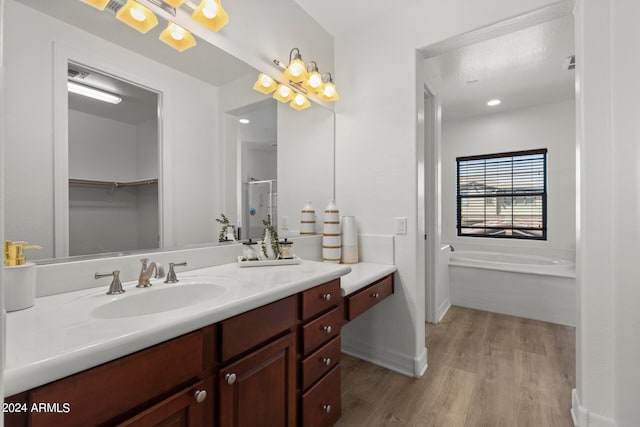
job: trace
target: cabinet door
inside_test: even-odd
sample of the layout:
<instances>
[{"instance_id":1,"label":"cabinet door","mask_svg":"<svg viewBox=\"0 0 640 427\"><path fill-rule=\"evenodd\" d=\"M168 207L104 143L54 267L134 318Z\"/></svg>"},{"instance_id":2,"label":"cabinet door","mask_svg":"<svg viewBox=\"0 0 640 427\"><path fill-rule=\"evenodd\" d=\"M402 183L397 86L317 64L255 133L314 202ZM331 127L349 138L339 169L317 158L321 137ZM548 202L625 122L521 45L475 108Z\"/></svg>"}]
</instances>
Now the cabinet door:
<instances>
[{"instance_id":1,"label":"cabinet door","mask_svg":"<svg viewBox=\"0 0 640 427\"><path fill-rule=\"evenodd\" d=\"M201 381L186 389L168 398L130 419L119 425L119 427L202 427L206 426L205 419L213 419L207 412L212 412L214 407L213 386L213 380L211 377L204 381Z\"/></svg>"},{"instance_id":2,"label":"cabinet door","mask_svg":"<svg viewBox=\"0 0 640 427\"><path fill-rule=\"evenodd\" d=\"M220 370L219 377L220 427L294 427L296 417L296 375L295 336L293 332L269 344Z\"/></svg>"}]
</instances>

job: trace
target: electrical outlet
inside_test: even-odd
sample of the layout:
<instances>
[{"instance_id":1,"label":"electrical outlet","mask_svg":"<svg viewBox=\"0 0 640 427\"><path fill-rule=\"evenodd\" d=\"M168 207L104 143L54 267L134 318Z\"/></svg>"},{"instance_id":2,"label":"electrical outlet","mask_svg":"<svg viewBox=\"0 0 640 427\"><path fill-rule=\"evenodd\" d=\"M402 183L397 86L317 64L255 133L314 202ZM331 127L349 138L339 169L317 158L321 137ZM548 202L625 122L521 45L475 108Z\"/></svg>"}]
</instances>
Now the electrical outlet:
<instances>
[{"instance_id":1,"label":"electrical outlet","mask_svg":"<svg viewBox=\"0 0 640 427\"><path fill-rule=\"evenodd\" d=\"M395 217L396 233L398 235L406 235L407 233L407 218L405 217L397 217L396 219Z\"/></svg>"}]
</instances>

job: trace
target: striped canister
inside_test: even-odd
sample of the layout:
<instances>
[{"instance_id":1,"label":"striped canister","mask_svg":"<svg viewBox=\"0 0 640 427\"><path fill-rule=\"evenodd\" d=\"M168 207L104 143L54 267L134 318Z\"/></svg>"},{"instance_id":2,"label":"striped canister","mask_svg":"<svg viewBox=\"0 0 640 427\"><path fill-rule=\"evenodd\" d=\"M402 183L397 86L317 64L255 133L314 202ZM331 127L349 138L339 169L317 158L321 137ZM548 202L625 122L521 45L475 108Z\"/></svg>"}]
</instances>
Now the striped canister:
<instances>
[{"instance_id":1,"label":"striped canister","mask_svg":"<svg viewBox=\"0 0 640 427\"><path fill-rule=\"evenodd\" d=\"M341 235L339 211L333 200L327 206L324 212L323 235L323 261L327 262L340 263L341 257Z\"/></svg>"},{"instance_id":2,"label":"striped canister","mask_svg":"<svg viewBox=\"0 0 640 427\"><path fill-rule=\"evenodd\" d=\"M315 211L311 204L311 201L307 201L301 211L300 228L300 235L312 235L316 234L316 224Z\"/></svg>"}]
</instances>

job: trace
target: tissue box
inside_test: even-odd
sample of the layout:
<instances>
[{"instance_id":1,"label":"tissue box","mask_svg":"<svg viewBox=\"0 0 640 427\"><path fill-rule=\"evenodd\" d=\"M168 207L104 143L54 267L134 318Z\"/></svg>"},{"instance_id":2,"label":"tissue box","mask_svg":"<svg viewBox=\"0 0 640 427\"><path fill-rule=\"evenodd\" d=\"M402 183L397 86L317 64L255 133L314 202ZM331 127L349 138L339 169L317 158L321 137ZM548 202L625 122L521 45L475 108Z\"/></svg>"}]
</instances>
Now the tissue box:
<instances>
[{"instance_id":1,"label":"tissue box","mask_svg":"<svg viewBox=\"0 0 640 427\"><path fill-rule=\"evenodd\" d=\"M35 263L27 263L20 266L4 266L5 298L5 308L7 312L11 312L28 308L34 305L36 292L36 272Z\"/></svg>"}]
</instances>

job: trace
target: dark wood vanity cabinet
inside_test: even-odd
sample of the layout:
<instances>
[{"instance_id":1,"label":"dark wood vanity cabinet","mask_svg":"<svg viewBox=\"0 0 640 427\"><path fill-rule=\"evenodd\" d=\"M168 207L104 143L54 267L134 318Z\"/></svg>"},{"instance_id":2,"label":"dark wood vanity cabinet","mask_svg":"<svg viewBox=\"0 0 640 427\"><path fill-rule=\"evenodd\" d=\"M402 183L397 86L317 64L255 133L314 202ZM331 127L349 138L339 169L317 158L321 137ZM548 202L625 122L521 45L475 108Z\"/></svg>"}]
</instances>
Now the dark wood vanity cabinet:
<instances>
[{"instance_id":1,"label":"dark wood vanity cabinet","mask_svg":"<svg viewBox=\"0 0 640 427\"><path fill-rule=\"evenodd\" d=\"M345 297L345 321L350 321L382 301L394 293L394 275L390 274Z\"/></svg>"}]
</instances>

